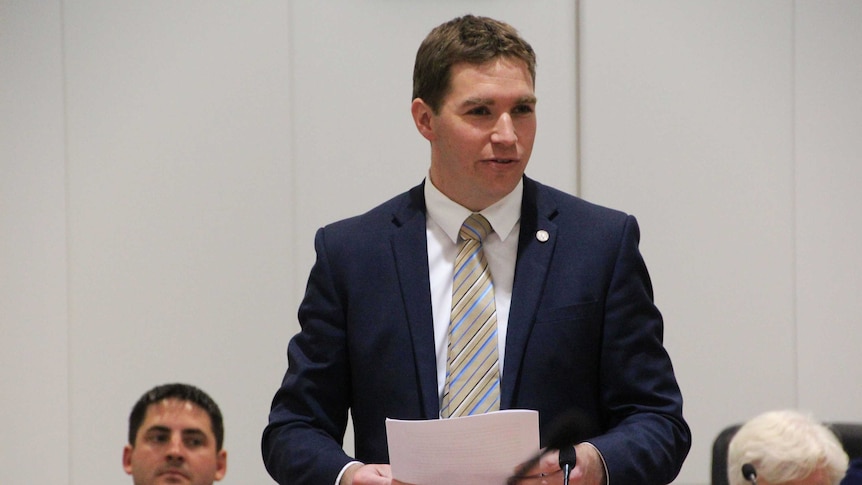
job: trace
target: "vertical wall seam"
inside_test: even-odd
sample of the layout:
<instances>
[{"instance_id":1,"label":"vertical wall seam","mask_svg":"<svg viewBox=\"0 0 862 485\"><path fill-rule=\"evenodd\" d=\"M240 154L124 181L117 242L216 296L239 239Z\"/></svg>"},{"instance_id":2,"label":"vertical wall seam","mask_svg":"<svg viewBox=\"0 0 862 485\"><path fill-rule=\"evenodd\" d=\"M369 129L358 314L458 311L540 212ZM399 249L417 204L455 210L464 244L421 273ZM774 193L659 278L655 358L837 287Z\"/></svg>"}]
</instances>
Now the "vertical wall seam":
<instances>
[{"instance_id":1,"label":"vertical wall seam","mask_svg":"<svg viewBox=\"0 0 862 485\"><path fill-rule=\"evenodd\" d=\"M67 470L68 484L72 484L74 479L73 474L72 454L73 444L73 431L72 357L73 353L72 342L72 324L71 265L72 253L71 242L70 189L71 185L69 173L69 122L68 99L67 58L65 23L65 0L58 0L59 15L60 69L62 105L63 157L62 163L64 186L64 213L65 281L65 306L66 378L67 449L65 466Z\"/></svg>"},{"instance_id":2,"label":"vertical wall seam","mask_svg":"<svg viewBox=\"0 0 862 485\"><path fill-rule=\"evenodd\" d=\"M575 7L574 24L575 36L574 34L575 44L574 48L575 56L574 65L575 71L574 75L575 115L575 128L574 141L575 145L574 149L575 177L574 185L575 189L575 195L582 198L582 132L581 128L582 124L581 101L582 90L581 85L581 29L580 20L581 0L575 0Z\"/></svg>"},{"instance_id":3,"label":"vertical wall seam","mask_svg":"<svg viewBox=\"0 0 862 485\"><path fill-rule=\"evenodd\" d=\"M791 140L791 194L790 209L791 213L792 289L792 297L793 353L793 365L794 391L796 407L800 407L800 388L799 359L800 355L799 342L799 318L798 253L798 213L797 208L798 186L797 124L798 117L797 108L797 78L798 74L797 63L798 62L796 44L798 36L796 28L798 11L796 0L792 4L790 51L791 57L791 118L790 122Z\"/></svg>"},{"instance_id":4,"label":"vertical wall seam","mask_svg":"<svg viewBox=\"0 0 862 485\"><path fill-rule=\"evenodd\" d=\"M296 108L296 93L295 44L295 12L293 0L288 0L286 25L288 32L287 40L288 44L287 48L288 90L287 98L288 102L288 154L289 160L286 161L288 168L287 173L290 178L289 185L290 189L289 202L289 213L291 230L289 236L291 240L288 245L291 249L290 264L293 269L300 267L298 256L301 252L299 250L299 238L295 231L299 215L297 196L298 192L296 142L296 130L293 116ZM290 290L292 295L297 293L297 288L302 288L294 275L290 280Z\"/></svg>"}]
</instances>

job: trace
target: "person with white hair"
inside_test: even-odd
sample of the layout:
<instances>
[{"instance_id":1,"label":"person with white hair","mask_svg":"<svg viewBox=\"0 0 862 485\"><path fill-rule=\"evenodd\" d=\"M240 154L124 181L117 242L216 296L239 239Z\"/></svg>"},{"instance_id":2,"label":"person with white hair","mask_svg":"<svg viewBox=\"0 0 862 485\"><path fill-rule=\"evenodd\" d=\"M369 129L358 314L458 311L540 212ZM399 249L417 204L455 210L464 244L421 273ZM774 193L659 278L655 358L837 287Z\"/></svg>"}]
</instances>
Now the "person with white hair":
<instances>
[{"instance_id":1,"label":"person with white hair","mask_svg":"<svg viewBox=\"0 0 862 485\"><path fill-rule=\"evenodd\" d=\"M849 459L836 435L826 426L809 415L793 410L778 410L763 413L746 422L733 437L728 447L728 476L730 485L744 485L750 483L761 485L838 485L847 472Z\"/></svg>"}]
</instances>

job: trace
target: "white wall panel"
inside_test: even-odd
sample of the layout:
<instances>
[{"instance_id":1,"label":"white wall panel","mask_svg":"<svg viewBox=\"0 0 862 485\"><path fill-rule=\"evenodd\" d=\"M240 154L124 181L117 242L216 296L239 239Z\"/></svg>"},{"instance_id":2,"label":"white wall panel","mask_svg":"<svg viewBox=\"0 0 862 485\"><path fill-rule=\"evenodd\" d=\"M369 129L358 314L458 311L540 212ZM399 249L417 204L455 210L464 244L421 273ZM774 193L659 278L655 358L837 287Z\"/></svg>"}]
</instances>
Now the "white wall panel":
<instances>
[{"instance_id":1,"label":"white wall panel","mask_svg":"<svg viewBox=\"0 0 862 485\"><path fill-rule=\"evenodd\" d=\"M796 153L798 222L796 230L797 242L799 347L798 358L800 405L827 420L862 421L862 367L858 362L862 341L862 3L853 1L831 1L827 2L796 2Z\"/></svg>"},{"instance_id":2,"label":"white wall panel","mask_svg":"<svg viewBox=\"0 0 862 485\"><path fill-rule=\"evenodd\" d=\"M582 196L637 215L642 231L642 249L653 278L657 302L665 317L666 340L685 399L685 413L694 434L693 448L677 483L708 483L711 442L720 429L764 409L795 405L796 385L794 369L793 258L792 4L782 1L763 2L582 1L580 14L581 152Z\"/></svg>"},{"instance_id":3,"label":"white wall panel","mask_svg":"<svg viewBox=\"0 0 862 485\"><path fill-rule=\"evenodd\" d=\"M68 137L69 202L71 429L72 484L128 483L120 462L130 407L147 388L167 382L184 381L198 385L214 397L225 415L229 464L225 484L268 483L261 461L259 444L271 398L284 370L284 342L289 337L297 300L291 278L294 264L290 250L293 199L290 154L288 9L284 1L168 1L122 2L92 0L69 2L64 6Z\"/></svg>"},{"instance_id":4,"label":"white wall panel","mask_svg":"<svg viewBox=\"0 0 862 485\"><path fill-rule=\"evenodd\" d=\"M63 483L69 471L68 334L67 330L65 189L61 21L60 2L17 2L2 0L0 4L0 396L0 484ZM50 466L42 466L45 457L50 459Z\"/></svg>"}]
</instances>

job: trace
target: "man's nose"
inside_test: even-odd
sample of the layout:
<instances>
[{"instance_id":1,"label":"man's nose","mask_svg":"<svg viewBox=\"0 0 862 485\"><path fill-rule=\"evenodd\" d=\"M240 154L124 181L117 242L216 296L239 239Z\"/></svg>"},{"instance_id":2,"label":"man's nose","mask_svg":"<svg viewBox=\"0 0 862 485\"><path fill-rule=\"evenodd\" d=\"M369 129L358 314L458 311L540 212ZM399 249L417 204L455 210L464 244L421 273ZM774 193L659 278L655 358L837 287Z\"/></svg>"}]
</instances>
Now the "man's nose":
<instances>
[{"instance_id":1,"label":"man's nose","mask_svg":"<svg viewBox=\"0 0 862 485\"><path fill-rule=\"evenodd\" d=\"M185 447L181 438L172 438L168 444L167 453L167 458L170 460L183 460L185 456Z\"/></svg>"},{"instance_id":2,"label":"man's nose","mask_svg":"<svg viewBox=\"0 0 862 485\"><path fill-rule=\"evenodd\" d=\"M517 136L512 118L509 113L503 113L497 120L491 138L491 142L507 145L514 144L517 140Z\"/></svg>"}]
</instances>

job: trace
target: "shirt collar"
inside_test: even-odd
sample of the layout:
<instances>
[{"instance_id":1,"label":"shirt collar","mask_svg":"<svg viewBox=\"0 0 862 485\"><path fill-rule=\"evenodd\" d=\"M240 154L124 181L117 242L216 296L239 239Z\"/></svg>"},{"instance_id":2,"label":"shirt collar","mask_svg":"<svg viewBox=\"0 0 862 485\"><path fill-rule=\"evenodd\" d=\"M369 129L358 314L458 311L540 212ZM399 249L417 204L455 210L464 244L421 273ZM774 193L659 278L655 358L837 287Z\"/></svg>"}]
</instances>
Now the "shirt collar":
<instances>
[{"instance_id":1,"label":"shirt collar","mask_svg":"<svg viewBox=\"0 0 862 485\"><path fill-rule=\"evenodd\" d=\"M464 221L472 212L449 198L433 185L429 177L425 179L424 194L428 216L438 224L452 241L457 245L459 232ZM480 212L489 222L497 235L502 241L509 237L520 218L521 206L523 195L523 180L519 180L517 186L508 194L499 201Z\"/></svg>"}]
</instances>

